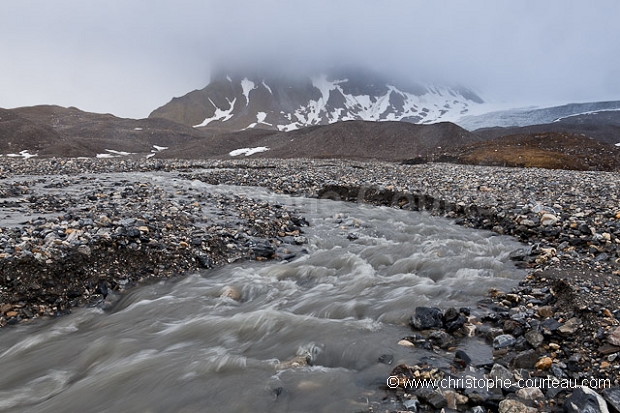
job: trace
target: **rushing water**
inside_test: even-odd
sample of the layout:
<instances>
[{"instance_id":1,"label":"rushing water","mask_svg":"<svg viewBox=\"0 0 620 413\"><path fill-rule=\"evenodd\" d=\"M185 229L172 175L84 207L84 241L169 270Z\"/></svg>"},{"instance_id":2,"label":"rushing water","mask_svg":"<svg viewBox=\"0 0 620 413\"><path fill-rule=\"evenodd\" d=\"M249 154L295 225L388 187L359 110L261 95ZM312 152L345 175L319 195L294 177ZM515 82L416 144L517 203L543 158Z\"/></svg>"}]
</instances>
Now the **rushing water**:
<instances>
[{"instance_id":1,"label":"rushing water","mask_svg":"<svg viewBox=\"0 0 620 413\"><path fill-rule=\"evenodd\" d=\"M424 357L441 357L425 350L400 347L396 343L410 332L407 321L416 306L474 306L490 287L508 288L524 275L509 262L508 253L520 246L515 241L486 232L470 230L422 213L320 200L277 196L256 188L211 187L200 183L176 180L170 186L193 186L194 190L237 192L298 206L311 224L306 230L308 253L290 262L243 263L134 288L109 309L77 309L71 315L0 330L0 411L21 412L342 412L363 410L369 398L379 399L378 390L396 363L414 363ZM312 354L314 365L292 368L286 362L308 351ZM227 286L239 291L240 301L220 296ZM393 356L392 367L377 361L383 355ZM479 351L491 351L475 342Z\"/></svg>"}]
</instances>

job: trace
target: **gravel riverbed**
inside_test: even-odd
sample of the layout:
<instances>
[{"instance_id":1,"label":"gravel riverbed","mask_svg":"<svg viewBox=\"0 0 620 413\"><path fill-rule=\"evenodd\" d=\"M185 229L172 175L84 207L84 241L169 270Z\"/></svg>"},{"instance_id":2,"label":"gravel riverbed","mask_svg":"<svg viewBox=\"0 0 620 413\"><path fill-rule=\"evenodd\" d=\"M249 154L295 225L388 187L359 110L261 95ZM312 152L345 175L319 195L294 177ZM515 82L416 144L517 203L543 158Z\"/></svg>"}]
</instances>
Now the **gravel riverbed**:
<instances>
[{"instance_id":1,"label":"gravel riverbed","mask_svg":"<svg viewBox=\"0 0 620 413\"><path fill-rule=\"evenodd\" d=\"M457 355L454 366L441 374L466 374L508 378L602 379L610 381L595 396L583 390L542 387L540 393L511 387L475 393L464 387L451 392L412 390L403 386L385 389L385 397L372 409L480 409L496 411L575 411L590 402L620 408L620 320L620 176L615 173L468 166L448 164L407 165L333 160L294 160L172 161L153 159L14 159L0 159L0 242L1 272L0 327L37 317L60 315L79 305L105 305L120 291L135 283L183 273L196 268L209 268L241 259L290 259L303 249L304 216L286 206L255 201L251 198L184 190L171 193L165 183L147 179L124 179L118 172L168 172L205 183L265 187L279 193L359 202L423 211L452 219L458 224L516 237L523 242L523 248L512 255L516 264L529 270L529 274L514 291L493 291L479 306L487 312L476 320L464 310L444 311L433 325L414 321L418 310L412 308L412 332L402 337L405 345L424 346L435 352L451 351L445 333L456 339L472 334L486 337L494 348L493 360L483 366L469 366L466 355ZM423 376L432 366L395 366L393 374L402 378Z\"/></svg>"}]
</instances>

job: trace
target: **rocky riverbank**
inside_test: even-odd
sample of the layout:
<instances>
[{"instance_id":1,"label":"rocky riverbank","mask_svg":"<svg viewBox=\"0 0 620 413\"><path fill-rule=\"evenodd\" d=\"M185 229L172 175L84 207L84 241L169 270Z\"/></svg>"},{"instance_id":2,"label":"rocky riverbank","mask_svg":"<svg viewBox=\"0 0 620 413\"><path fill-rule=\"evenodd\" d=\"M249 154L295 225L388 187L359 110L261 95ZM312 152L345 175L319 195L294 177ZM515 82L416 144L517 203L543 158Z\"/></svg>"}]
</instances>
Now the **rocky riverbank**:
<instances>
[{"instance_id":1,"label":"rocky riverbank","mask_svg":"<svg viewBox=\"0 0 620 413\"><path fill-rule=\"evenodd\" d=\"M492 361L482 366L470 366L466 354L460 354L451 368L440 368L441 373L506 378L608 379L611 387L619 386L620 322L619 260L620 256L620 178L615 173L481 167L446 164L403 165L367 162L292 160L195 161L59 159L0 160L0 201L2 205L0 248L2 254L0 326L43 315L59 315L76 305L98 305L135 282L183 273L194 268L216 266L239 259L289 259L303 248L303 215L282 205L258 202L251 199L175 188L167 180L155 181L134 175L130 178L115 173L157 171L211 184L262 186L279 193L359 202L423 211L455 220L458 224L518 237L525 245L513 254L514 261L531 273L514 291L492 291L474 315L456 311L441 314L441 321L429 327L413 323L414 331L401 337L412 345L425 345L431 352L451 352L454 341L472 335L486 338L495 348ZM463 388L448 392L419 393L399 386L386 389L385 399L375 409L489 409L493 411L557 410L573 395L604 403L592 395L565 389L542 388L541 393L509 387L475 395ZM404 375L433 370L433 366L398 366L392 374ZM618 409L618 390L607 390L608 405ZM506 397L515 402L499 404Z\"/></svg>"}]
</instances>

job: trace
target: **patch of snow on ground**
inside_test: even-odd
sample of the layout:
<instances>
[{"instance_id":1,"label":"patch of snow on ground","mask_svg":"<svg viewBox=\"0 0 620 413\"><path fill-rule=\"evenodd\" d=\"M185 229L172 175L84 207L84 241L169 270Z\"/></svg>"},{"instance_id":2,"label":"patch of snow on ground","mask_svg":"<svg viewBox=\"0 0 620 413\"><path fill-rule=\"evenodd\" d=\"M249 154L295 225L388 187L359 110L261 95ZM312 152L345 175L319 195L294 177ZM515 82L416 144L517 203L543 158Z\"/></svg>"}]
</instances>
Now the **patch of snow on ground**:
<instances>
[{"instance_id":1,"label":"patch of snow on ground","mask_svg":"<svg viewBox=\"0 0 620 413\"><path fill-rule=\"evenodd\" d=\"M256 153L264 152L269 150L269 148L265 147L257 147L253 148L245 148L234 150L229 153L229 155L233 157L242 155L249 156L250 156Z\"/></svg>"},{"instance_id":2,"label":"patch of snow on ground","mask_svg":"<svg viewBox=\"0 0 620 413\"><path fill-rule=\"evenodd\" d=\"M30 155L29 150L22 150L17 154L13 153L7 154L7 157L21 157L24 159L29 159L29 158L38 156L38 154L31 154Z\"/></svg>"},{"instance_id":3,"label":"patch of snow on ground","mask_svg":"<svg viewBox=\"0 0 620 413\"><path fill-rule=\"evenodd\" d=\"M151 150L151 153L146 156L147 160L148 159L152 157L156 155L155 154L164 150L169 149L169 147L160 146L156 145L152 145L154 149Z\"/></svg>"},{"instance_id":4,"label":"patch of snow on ground","mask_svg":"<svg viewBox=\"0 0 620 413\"><path fill-rule=\"evenodd\" d=\"M618 143L616 144L614 145L620 147L620 143Z\"/></svg>"},{"instance_id":5,"label":"patch of snow on ground","mask_svg":"<svg viewBox=\"0 0 620 413\"><path fill-rule=\"evenodd\" d=\"M249 96L250 92L256 88L255 84L246 77L241 81L241 85L243 90L243 94L246 98L246 106L250 105L249 104Z\"/></svg>"},{"instance_id":6,"label":"patch of snow on ground","mask_svg":"<svg viewBox=\"0 0 620 413\"><path fill-rule=\"evenodd\" d=\"M228 120L233 117L233 113L234 107L236 100L236 98L231 101L227 98L230 108L226 110L219 109L209 97L210 103L216 108L215 112L213 116L204 120L201 124L195 125L193 126L194 128L203 127L214 121L220 121L224 122Z\"/></svg>"},{"instance_id":7,"label":"patch of snow on ground","mask_svg":"<svg viewBox=\"0 0 620 413\"><path fill-rule=\"evenodd\" d=\"M132 153L123 151L119 151L107 149L104 150L108 153L98 154L97 153L96 158L114 158L123 156L127 156L135 154L136 153Z\"/></svg>"}]
</instances>

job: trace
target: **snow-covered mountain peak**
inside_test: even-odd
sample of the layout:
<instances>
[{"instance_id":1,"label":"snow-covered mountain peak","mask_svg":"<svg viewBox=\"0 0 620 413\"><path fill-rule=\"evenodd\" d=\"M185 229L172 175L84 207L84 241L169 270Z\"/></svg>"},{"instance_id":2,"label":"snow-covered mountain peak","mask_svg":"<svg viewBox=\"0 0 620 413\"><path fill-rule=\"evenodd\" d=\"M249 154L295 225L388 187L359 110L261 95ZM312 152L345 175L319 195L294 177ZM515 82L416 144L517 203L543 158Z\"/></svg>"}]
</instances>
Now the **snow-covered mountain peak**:
<instances>
[{"instance_id":1,"label":"snow-covered mountain peak","mask_svg":"<svg viewBox=\"0 0 620 413\"><path fill-rule=\"evenodd\" d=\"M482 100L469 89L432 85L404 84L385 80L379 76L353 71L346 73L340 71L336 74L323 73L316 75L299 77L283 76L217 75L205 89L192 92L165 105L154 111L150 116L165 118L195 127L210 127L229 130L241 130L251 128L263 128L289 131L308 126L328 124L348 120L389 121L402 121L424 124L456 120L469 113L472 108L482 104Z\"/></svg>"}]
</instances>

